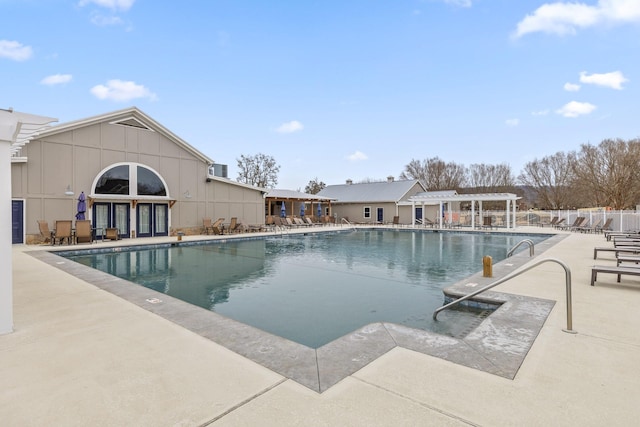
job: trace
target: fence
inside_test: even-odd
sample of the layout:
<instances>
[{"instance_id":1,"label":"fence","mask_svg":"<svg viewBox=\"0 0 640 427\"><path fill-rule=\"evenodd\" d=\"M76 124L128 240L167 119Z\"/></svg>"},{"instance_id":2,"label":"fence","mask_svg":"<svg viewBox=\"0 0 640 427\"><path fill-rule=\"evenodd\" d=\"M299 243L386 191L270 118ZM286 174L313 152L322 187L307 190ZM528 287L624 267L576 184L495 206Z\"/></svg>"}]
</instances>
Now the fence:
<instances>
[{"instance_id":1,"label":"fence","mask_svg":"<svg viewBox=\"0 0 640 427\"><path fill-rule=\"evenodd\" d=\"M609 219L613 219L610 226L611 230L618 231L640 230L640 212L634 210L618 211L596 210L551 210L547 211L528 211L516 213L516 226L534 226L551 222L554 217L565 218L563 224L571 225L579 215L588 218L588 224L594 224L599 221L601 226ZM504 225L504 221L506 217L505 211L483 211L483 216L491 216L493 220L492 223L499 226ZM470 223L470 213L460 212L461 224Z\"/></svg>"}]
</instances>

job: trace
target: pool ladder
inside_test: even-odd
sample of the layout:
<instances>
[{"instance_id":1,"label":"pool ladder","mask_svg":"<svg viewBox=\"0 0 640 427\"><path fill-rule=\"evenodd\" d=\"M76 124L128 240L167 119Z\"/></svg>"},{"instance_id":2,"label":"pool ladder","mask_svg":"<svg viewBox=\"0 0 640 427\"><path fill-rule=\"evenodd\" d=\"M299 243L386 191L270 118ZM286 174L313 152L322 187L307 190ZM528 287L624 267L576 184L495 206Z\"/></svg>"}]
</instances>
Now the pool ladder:
<instances>
[{"instance_id":1,"label":"pool ladder","mask_svg":"<svg viewBox=\"0 0 640 427\"><path fill-rule=\"evenodd\" d=\"M524 239L516 244L515 246L508 251L506 256L507 258L512 256L516 249L524 243L527 243L529 246L529 255L530 257L534 256L534 242L530 239Z\"/></svg>"},{"instance_id":2,"label":"pool ladder","mask_svg":"<svg viewBox=\"0 0 640 427\"><path fill-rule=\"evenodd\" d=\"M566 293L567 328L562 331L569 333L578 333L572 329L572 313L571 290L571 272L568 266L560 260L553 258L545 258L534 263L521 270L512 273L496 281L473 292L455 300L435 310L433 314L433 319L437 321L437 315L442 311L480 294L494 287L518 276L546 262L553 262L562 266L565 271Z\"/></svg>"}]
</instances>

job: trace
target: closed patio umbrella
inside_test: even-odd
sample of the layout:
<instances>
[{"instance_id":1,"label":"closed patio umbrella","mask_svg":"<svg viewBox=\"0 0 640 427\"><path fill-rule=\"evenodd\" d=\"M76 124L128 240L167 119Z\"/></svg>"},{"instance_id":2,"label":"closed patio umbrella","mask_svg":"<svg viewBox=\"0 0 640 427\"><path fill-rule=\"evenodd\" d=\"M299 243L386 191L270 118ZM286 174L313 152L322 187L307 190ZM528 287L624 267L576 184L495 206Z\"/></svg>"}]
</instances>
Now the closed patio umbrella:
<instances>
[{"instance_id":1,"label":"closed patio umbrella","mask_svg":"<svg viewBox=\"0 0 640 427\"><path fill-rule=\"evenodd\" d=\"M321 203L318 203L317 208L317 216L320 217L322 216L322 208Z\"/></svg>"},{"instance_id":2,"label":"closed patio umbrella","mask_svg":"<svg viewBox=\"0 0 640 427\"><path fill-rule=\"evenodd\" d=\"M81 192L81 193L78 198L77 209L76 219L79 220L85 220L86 204L86 200L84 192Z\"/></svg>"},{"instance_id":3,"label":"closed patio umbrella","mask_svg":"<svg viewBox=\"0 0 640 427\"><path fill-rule=\"evenodd\" d=\"M281 207L281 217L284 218L286 217L286 208L285 203L283 200Z\"/></svg>"},{"instance_id":4,"label":"closed patio umbrella","mask_svg":"<svg viewBox=\"0 0 640 427\"><path fill-rule=\"evenodd\" d=\"M300 216L303 217L305 216L305 203L303 203L305 202L301 203L300 208Z\"/></svg>"}]
</instances>

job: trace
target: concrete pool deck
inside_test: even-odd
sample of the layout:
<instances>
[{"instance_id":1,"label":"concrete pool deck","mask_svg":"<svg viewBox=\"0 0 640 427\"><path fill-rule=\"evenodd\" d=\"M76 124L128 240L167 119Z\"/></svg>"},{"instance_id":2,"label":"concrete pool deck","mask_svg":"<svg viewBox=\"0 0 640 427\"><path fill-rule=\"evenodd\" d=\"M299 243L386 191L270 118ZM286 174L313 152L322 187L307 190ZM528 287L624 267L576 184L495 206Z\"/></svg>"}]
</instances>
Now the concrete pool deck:
<instances>
[{"instance_id":1,"label":"concrete pool deck","mask_svg":"<svg viewBox=\"0 0 640 427\"><path fill-rule=\"evenodd\" d=\"M573 270L573 335L562 331L566 326L564 271L558 265L546 263L496 288L497 291L557 301L513 380L397 346L320 394L180 326L33 257L26 252L51 248L15 246L13 251L14 333L0 336L0 419L4 425L136 425L140 426L255 425L333 425L634 425L640 415L640 332L640 278L625 278L617 285L615 275L603 275L593 288L590 284L591 265L616 265L612 254L604 254L594 262L593 247L611 245L600 235L573 233L541 255L562 260ZM518 232L550 231L546 229L521 227Z\"/></svg>"}]
</instances>

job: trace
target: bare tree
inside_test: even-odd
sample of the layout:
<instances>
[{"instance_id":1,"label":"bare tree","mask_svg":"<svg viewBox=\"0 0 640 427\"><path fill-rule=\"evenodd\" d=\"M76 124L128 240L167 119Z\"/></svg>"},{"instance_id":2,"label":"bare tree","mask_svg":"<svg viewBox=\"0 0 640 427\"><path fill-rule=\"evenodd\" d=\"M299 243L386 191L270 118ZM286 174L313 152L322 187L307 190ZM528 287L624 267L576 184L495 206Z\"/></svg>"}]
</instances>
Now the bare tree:
<instances>
[{"instance_id":1,"label":"bare tree","mask_svg":"<svg viewBox=\"0 0 640 427\"><path fill-rule=\"evenodd\" d=\"M447 163L436 157L421 161L413 159L405 166L405 170L400 174L400 179L418 179L429 191L450 190L457 190L464 186L466 182L466 168L462 165L451 162Z\"/></svg>"},{"instance_id":2,"label":"bare tree","mask_svg":"<svg viewBox=\"0 0 640 427\"><path fill-rule=\"evenodd\" d=\"M254 156L249 156L241 155L240 159L236 159L239 170L237 181L240 182L264 188L274 188L278 181L278 174L280 167L272 156L259 153Z\"/></svg>"},{"instance_id":3,"label":"bare tree","mask_svg":"<svg viewBox=\"0 0 640 427\"><path fill-rule=\"evenodd\" d=\"M316 194L326 187L326 184L323 182L318 180L317 176L316 178L313 179L309 181L309 182L305 188L305 193L312 194Z\"/></svg>"},{"instance_id":4,"label":"bare tree","mask_svg":"<svg viewBox=\"0 0 640 427\"><path fill-rule=\"evenodd\" d=\"M504 163L495 165L487 164L472 164L468 170L468 183L469 187L488 192L497 192L512 188L515 184L515 179L512 173L510 165Z\"/></svg>"},{"instance_id":5,"label":"bare tree","mask_svg":"<svg viewBox=\"0 0 640 427\"><path fill-rule=\"evenodd\" d=\"M615 209L624 209L632 206L640 200L640 138L626 141L621 139L605 139L597 146L583 144L577 155L573 170L574 178L573 186L583 194L590 196L587 202L594 206L609 206Z\"/></svg>"},{"instance_id":6,"label":"bare tree","mask_svg":"<svg viewBox=\"0 0 640 427\"><path fill-rule=\"evenodd\" d=\"M573 165L575 162L575 153L571 152L567 154L560 152L553 155L544 157L540 160L536 159L526 164L518 179L522 184L531 187L537 195L537 202L540 208L556 209L565 208L575 205L578 201L576 197L575 189L572 188L573 176Z\"/></svg>"}]
</instances>

